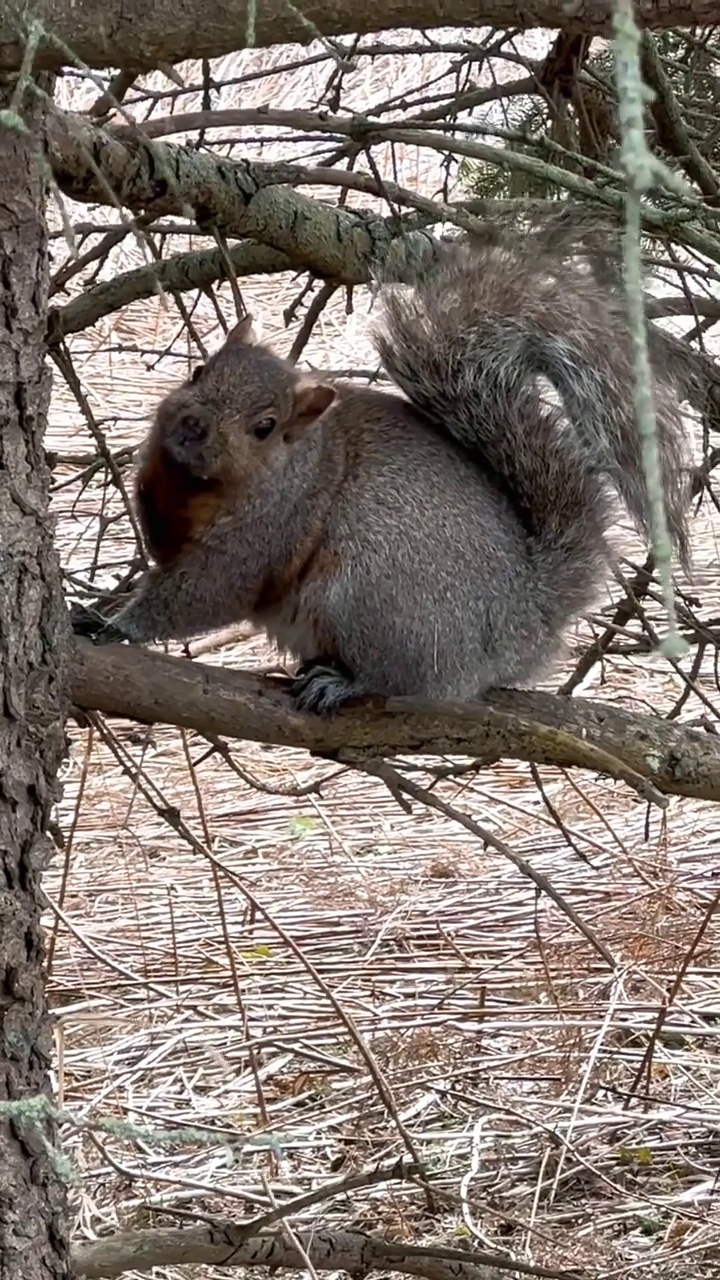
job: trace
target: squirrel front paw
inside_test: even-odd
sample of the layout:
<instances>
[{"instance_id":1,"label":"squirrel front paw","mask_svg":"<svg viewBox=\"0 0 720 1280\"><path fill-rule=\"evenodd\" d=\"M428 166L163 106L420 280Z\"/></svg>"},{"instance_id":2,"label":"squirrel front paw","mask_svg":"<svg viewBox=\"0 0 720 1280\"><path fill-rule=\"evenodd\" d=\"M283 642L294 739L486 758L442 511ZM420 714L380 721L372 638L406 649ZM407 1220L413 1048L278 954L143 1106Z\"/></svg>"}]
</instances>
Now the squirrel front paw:
<instances>
[{"instance_id":1,"label":"squirrel front paw","mask_svg":"<svg viewBox=\"0 0 720 1280\"><path fill-rule=\"evenodd\" d=\"M305 662L299 668L291 687L291 693L298 710L322 716L329 716L335 713L345 702L359 695L360 691L352 676L338 664L332 661L319 658Z\"/></svg>"},{"instance_id":2,"label":"squirrel front paw","mask_svg":"<svg viewBox=\"0 0 720 1280\"><path fill-rule=\"evenodd\" d=\"M71 626L74 634L88 638L97 644L118 643L128 638L121 630L95 610L82 605L74 605L70 611Z\"/></svg>"}]
</instances>

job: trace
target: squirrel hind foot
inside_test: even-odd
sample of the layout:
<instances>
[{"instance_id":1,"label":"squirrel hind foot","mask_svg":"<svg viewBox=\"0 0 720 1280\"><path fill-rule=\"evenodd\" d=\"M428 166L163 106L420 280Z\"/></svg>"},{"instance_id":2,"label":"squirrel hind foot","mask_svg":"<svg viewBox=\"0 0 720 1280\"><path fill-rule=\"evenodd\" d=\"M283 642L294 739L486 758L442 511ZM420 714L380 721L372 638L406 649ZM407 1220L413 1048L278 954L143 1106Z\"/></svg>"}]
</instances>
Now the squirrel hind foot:
<instances>
[{"instance_id":1,"label":"squirrel hind foot","mask_svg":"<svg viewBox=\"0 0 720 1280\"><path fill-rule=\"evenodd\" d=\"M323 657L304 662L299 668L290 691L298 711L328 717L334 714L345 703L361 695L363 691L354 678L340 663Z\"/></svg>"}]
</instances>

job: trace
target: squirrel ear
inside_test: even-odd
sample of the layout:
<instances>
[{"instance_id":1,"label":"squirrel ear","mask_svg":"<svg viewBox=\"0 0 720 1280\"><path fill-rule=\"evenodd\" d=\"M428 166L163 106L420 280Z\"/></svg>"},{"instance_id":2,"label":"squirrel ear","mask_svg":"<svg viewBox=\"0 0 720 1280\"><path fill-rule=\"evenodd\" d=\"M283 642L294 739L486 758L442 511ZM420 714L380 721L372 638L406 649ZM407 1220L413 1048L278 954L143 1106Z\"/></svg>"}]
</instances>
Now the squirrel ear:
<instances>
[{"instance_id":1,"label":"squirrel ear","mask_svg":"<svg viewBox=\"0 0 720 1280\"><path fill-rule=\"evenodd\" d=\"M257 341L257 337L253 327L253 317L249 314L245 314L228 333L225 340L225 345L254 345Z\"/></svg>"},{"instance_id":2,"label":"squirrel ear","mask_svg":"<svg viewBox=\"0 0 720 1280\"><path fill-rule=\"evenodd\" d=\"M314 381L310 379L301 378L296 385L294 399L294 411L288 433L292 439L301 434L303 430L323 414L336 399L337 393L335 388L327 384Z\"/></svg>"}]
</instances>

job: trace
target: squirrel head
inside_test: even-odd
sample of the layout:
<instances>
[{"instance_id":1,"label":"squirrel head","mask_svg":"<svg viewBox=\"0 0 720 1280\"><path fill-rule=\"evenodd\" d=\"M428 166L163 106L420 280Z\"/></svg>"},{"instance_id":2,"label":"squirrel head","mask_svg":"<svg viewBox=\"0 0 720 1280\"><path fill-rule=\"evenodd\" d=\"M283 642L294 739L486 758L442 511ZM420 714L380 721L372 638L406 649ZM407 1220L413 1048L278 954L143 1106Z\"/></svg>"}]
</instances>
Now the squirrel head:
<instances>
[{"instance_id":1,"label":"squirrel head","mask_svg":"<svg viewBox=\"0 0 720 1280\"><path fill-rule=\"evenodd\" d=\"M201 483L245 481L277 459L307 432L336 399L336 389L310 376L297 373L293 367L256 341L251 316L246 316L230 331L222 347L194 372L186 384L163 399L157 411L153 436L171 462Z\"/></svg>"}]
</instances>

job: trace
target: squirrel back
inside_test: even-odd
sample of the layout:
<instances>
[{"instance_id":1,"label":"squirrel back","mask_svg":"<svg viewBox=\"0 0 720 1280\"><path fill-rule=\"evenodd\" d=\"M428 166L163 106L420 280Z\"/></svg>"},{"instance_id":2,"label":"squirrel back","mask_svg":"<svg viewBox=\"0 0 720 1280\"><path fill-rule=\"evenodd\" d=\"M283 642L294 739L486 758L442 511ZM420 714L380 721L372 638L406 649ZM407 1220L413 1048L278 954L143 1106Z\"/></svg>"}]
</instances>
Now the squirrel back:
<instances>
[{"instance_id":1,"label":"squirrel back","mask_svg":"<svg viewBox=\"0 0 720 1280\"><path fill-rule=\"evenodd\" d=\"M145 536L157 562L103 637L147 640L181 638L250 618L302 663L294 688L301 709L329 713L354 696L408 694L434 699L473 699L490 687L534 681L555 654L562 631L590 604L608 566L606 536L614 520L613 488L639 525L646 528L645 485L633 412L634 381L622 308L614 286L589 275L564 244L554 259L550 234L534 249L505 234L443 246L436 270L410 288L386 287L383 319L374 338L386 368L403 395L331 384L296 369L253 340L249 319L240 322L214 357L160 404L138 471L137 500ZM663 472L671 530L682 556L687 550L683 434L677 404L667 381L658 377L655 388ZM552 385L561 403L547 403L541 379Z\"/></svg>"}]
</instances>

